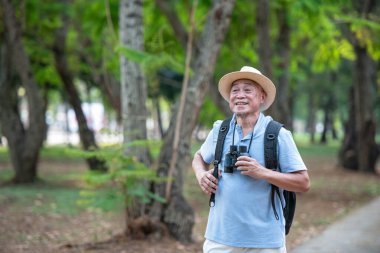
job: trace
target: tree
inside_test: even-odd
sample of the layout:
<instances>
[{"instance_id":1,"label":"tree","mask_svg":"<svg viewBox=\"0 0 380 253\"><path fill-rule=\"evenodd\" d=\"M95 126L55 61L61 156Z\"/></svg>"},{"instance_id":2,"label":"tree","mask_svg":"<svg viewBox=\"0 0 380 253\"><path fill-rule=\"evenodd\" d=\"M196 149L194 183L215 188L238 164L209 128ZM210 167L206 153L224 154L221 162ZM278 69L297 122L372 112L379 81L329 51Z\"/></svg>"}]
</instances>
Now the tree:
<instances>
[{"instance_id":1,"label":"tree","mask_svg":"<svg viewBox=\"0 0 380 253\"><path fill-rule=\"evenodd\" d=\"M5 46L2 46L1 60L2 64L1 68L2 72L0 86L0 118L3 132L8 141L13 166L15 170L15 175L13 179L14 183L28 183L37 180L37 168L39 157L39 153L44 141L47 126L45 120L46 102L43 97L33 74L29 58L25 51L22 39L20 26L16 19L14 8L9 0L2 0L3 6L3 16L5 32ZM13 78L16 71L18 75L19 81L26 92L26 97L28 105L28 124L23 124L20 115L18 104L19 103L17 94L18 88L17 81Z\"/></svg>"},{"instance_id":2,"label":"tree","mask_svg":"<svg viewBox=\"0 0 380 253\"><path fill-rule=\"evenodd\" d=\"M262 73L268 77L269 79L273 80L272 53L272 49L271 45L272 45L269 32L270 30L270 1L264 0L260 0L257 4L256 24L258 45L258 55ZM267 111L267 113L275 118L279 117L279 113L276 106L271 106Z\"/></svg>"},{"instance_id":3,"label":"tree","mask_svg":"<svg viewBox=\"0 0 380 253\"><path fill-rule=\"evenodd\" d=\"M376 1L368 0L363 3L355 3L355 8L358 14L363 20L351 20L357 23L356 30L352 31L347 29L346 33L350 40L354 48L356 56L353 73L353 87L351 91L351 100L349 119L346 124L345 131L345 135L340 152L339 157L340 162L345 168L367 172L375 173L375 164L380 152L379 148L375 141L376 125L373 112L374 100L373 94L377 94L372 90L376 81L375 74L376 69L374 61L369 52L367 36L371 34L370 28L365 25L361 25L364 20L369 20L371 11L377 10Z\"/></svg>"},{"instance_id":4,"label":"tree","mask_svg":"<svg viewBox=\"0 0 380 253\"><path fill-rule=\"evenodd\" d=\"M70 71L67 59L66 46L66 36L68 28L68 19L66 11L67 11L67 7L63 12L62 17L62 26L56 30L54 41L52 46L52 50L54 55L56 69L58 73L61 78L63 85L68 97L68 100L72 107L75 113L79 128L79 133L80 139L84 149L88 151L98 149L98 146L96 142L94 132L88 127L87 120L82 108L82 103L78 92L75 86L74 82L74 78L72 72ZM105 171L106 169L105 162L95 157L91 157L86 159L90 169L95 170ZM64 6L68 7L65 0L61 0Z\"/></svg>"},{"instance_id":5,"label":"tree","mask_svg":"<svg viewBox=\"0 0 380 253\"><path fill-rule=\"evenodd\" d=\"M191 64L192 74L189 81L188 89L182 115L179 143L176 156L180 158L175 165L175 169L173 173L173 179L169 201L164 205L155 202L150 214L162 219L168 227L170 232L175 238L185 242L191 240L191 233L194 222L194 215L192 209L182 195L183 189L183 172L187 170L191 136L194 129L197 123L197 119L213 73L219 51L230 23L230 18L235 2L234 0L228 1L214 1L208 15L202 31L199 37L195 38L193 50L192 54L193 56ZM168 176L169 163L174 152L172 143L174 139L174 130L177 123L176 117L172 117L168 131L159 158L158 165L159 163L158 174L161 176ZM179 20L172 6L167 1L155 0L161 10L167 17L176 33L181 44L185 49L188 36L186 31ZM165 185L161 184L156 184L155 189L161 196L165 196ZM178 109L178 105L174 108Z\"/></svg>"},{"instance_id":6,"label":"tree","mask_svg":"<svg viewBox=\"0 0 380 253\"><path fill-rule=\"evenodd\" d=\"M74 29L70 32L75 35L76 40L72 40L69 46L69 52L73 52L80 62L76 75L89 86L100 89L103 96L104 105L108 106L116 112L117 121L121 124L121 93L120 80L119 58L115 56L114 49L118 41L114 26L115 22L117 25L118 7L118 2L114 1L87 1L76 1L72 4L73 10L70 21Z\"/></svg>"},{"instance_id":7,"label":"tree","mask_svg":"<svg viewBox=\"0 0 380 253\"><path fill-rule=\"evenodd\" d=\"M138 147L131 145L135 142L147 139L146 121L147 115L146 103L147 95L147 88L144 75L138 63L132 61L127 59L124 54L120 54L121 91L123 132L125 148L125 155L131 157L135 157L144 164L149 165L149 156L147 148L143 147ZM128 48L139 51L144 51L143 7L143 0L138 0L134 1L120 0L119 20L120 28L120 43L122 47ZM144 214L145 204L140 202L130 204L126 211L126 233L131 235L134 222Z\"/></svg>"},{"instance_id":8,"label":"tree","mask_svg":"<svg viewBox=\"0 0 380 253\"><path fill-rule=\"evenodd\" d=\"M290 5L288 1L280 1L280 7L276 10L278 21L278 35L276 43L276 51L275 51L278 55L278 69L280 73L278 78L277 91L277 98L275 104L278 120L284 124L289 130L293 129L293 118L291 113L290 104L290 93L289 76L290 54L291 50L290 43L291 32L290 19Z\"/></svg>"}]
</instances>

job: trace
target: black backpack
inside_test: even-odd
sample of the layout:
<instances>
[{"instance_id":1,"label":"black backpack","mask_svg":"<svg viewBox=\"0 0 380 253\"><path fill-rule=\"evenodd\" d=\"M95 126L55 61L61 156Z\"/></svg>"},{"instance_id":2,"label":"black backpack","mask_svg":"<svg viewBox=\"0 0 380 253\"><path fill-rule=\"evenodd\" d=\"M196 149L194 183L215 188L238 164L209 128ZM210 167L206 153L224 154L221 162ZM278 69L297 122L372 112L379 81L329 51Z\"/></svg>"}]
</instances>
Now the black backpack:
<instances>
[{"instance_id":1,"label":"black backpack","mask_svg":"<svg viewBox=\"0 0 380 253\"><path fill-rule=\"evenodd\" d=\"M283 125L273 120L268 123L265 133L264 138L264 148L265 166L269 169L282 171L278 165L278 157L277 152L278 136L279 132ZM285 200L285 206L282 206L283 210L283 214L285 219L285 234L288 235L292 223L295 211L296 205L296 196L295 192L291 192L283 189L283 196ZM219 132L215 151L214 168L213 175L215 178L219 178L218 169L218 164L220 163L223 150L224 142L226 136L228 132L231 119L230 117L222 122ZM276 210L274 198L276 193L280 198L280 189L276 186L272 185L271 196L271 201L274 214L277 220L280 219ZM210 198L210 207L215 206L215 194L213 193Z\"/></svg>"}]
</instances>

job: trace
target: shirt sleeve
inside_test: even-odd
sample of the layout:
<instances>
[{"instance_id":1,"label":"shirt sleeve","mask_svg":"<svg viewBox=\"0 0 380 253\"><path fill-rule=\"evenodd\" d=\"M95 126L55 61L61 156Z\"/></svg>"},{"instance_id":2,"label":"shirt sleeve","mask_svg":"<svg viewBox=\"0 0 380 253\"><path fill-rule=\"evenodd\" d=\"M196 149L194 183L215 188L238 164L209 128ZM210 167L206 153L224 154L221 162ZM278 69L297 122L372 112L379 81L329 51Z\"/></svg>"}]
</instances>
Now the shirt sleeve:
<instances>
[{"instance_id":1,"label":"shirt sleeve","mask_svg":"<svg viewBox=\"0 0 380 253\"><path fill-rule=\"evenodd\" d=\"M223 121L219 120L214 123L213 128L209 133L205 141L202 145L200 149L200 152L203 159L205 163L210 164L213 162L215 154L215 150L219 131L222 122Z\"/></svg>"},{"instance_id":2,"label":"shirt sleeve","mask_svg":"<svg viewBox=\"0 0 380 253\"><path fill-rule=\"evenodd\" d=\"M298 150L291 133L288 129L281 128L278 139L278 146L279 164L281 171L285 173L289 173L298 171L307 170L306 166Z\"/></svg>"}]
</instances>

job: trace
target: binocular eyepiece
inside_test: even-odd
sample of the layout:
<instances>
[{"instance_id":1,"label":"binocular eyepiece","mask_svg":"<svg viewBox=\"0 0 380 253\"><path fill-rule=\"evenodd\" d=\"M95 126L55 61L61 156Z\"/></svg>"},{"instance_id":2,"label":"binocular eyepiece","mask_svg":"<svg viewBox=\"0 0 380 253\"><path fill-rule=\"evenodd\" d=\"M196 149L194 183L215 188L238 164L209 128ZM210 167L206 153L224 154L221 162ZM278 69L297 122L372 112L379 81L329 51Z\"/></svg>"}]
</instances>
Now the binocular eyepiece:
<instances>
[{"instance_id":1,"label":"binocular eyepiece","mask_svg":"<svg viewBox=\"0 0 380 253\"><path fill-rule=\"evenodd\" d=\"M230 147L230 151L225 155L224 168L224 172L227 173L233 173L233 170L237 168L235 164L237 162L237 158L240 156L249 156L247 146L241 146L231 145Z\"/></svg>"}]
</instances>

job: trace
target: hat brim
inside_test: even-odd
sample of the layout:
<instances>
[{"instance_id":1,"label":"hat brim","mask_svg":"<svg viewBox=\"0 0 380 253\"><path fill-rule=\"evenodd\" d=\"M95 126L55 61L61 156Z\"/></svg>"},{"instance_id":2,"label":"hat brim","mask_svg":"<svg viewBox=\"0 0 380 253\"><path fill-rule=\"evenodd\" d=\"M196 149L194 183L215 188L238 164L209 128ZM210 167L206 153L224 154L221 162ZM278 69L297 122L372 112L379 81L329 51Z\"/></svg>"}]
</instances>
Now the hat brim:
<instances>
[{"instance_id":1,"label":"hat brim","mask_svg":"<svg viewBox=\"0 0 380 253\"><path fill-rule=\"evenodd\" d=\"M275 86L271 80L264 75L250 72L236 71L237 72L232 72L225 75L221 78L218 85L218 89L223 98L229 103L230 92L232 87L233 82L240 79L247 79L251 80L255 82L262 87L266 94L266 97L261 107L261 112L267 109L271 106L274 101L276 94L276 90Z\"/></svg>"}]
</instances>

